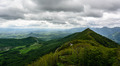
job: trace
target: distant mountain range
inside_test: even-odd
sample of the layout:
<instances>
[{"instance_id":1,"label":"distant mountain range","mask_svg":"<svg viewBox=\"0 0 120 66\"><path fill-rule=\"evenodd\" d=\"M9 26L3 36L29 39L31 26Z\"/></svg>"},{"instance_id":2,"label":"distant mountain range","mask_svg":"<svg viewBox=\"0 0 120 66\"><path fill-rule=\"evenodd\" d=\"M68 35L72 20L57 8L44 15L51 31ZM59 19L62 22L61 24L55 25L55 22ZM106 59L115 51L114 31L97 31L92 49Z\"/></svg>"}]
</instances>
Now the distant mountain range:
<instances>
[{"instance_id":1,"label":"distant mountain range","mask_svg":"<svg viewBox=\"0 0 120 66\"><path fill-rule=\"evenodd\" d=\"M113 40L118 43L120 43L120 27L110 28L105 27L101 28L90 28L97 33L102 35L108 38ZM73 28L75 29L70 29L70 31L72 31L76 32L80 31L80 32L86 28Z\"/></svg>"},{"instance_id":2,"label":"distant mountain range","mask_svg":"<svg viewBox=\"0 0 120 66\"><path fill-rule=\"evenodd\" d=\"M120 44L120 32L116 32L107 36L109 37L109 38Z\"/></svg>"},{"instance_id":3,"label":"distant mountain range","mask_svg":"<svg viewBox=\"0 0 120 66\"><path fill-rule=\"evenodd\" d=\"M33 28L29 29L20 29L6 28L0 28L0 38L12 38L19 39L26 38L30 36L40 38L40 39L48 41L49 40L57 39L62 38L76 32L81 32L87 28L83 28L81 27L79 28L65 29L37 29ZM120 35L117 35L117 37L114 37L112 36L115 35L115 34L120 32L120 27L110 28L105 27L101 28L89 28L93 30L97 33L102 35L115 41L115 42L120 43L120 42L119 42L120 38L117 38L120 37Z\"/></svg>"}]
</instances>

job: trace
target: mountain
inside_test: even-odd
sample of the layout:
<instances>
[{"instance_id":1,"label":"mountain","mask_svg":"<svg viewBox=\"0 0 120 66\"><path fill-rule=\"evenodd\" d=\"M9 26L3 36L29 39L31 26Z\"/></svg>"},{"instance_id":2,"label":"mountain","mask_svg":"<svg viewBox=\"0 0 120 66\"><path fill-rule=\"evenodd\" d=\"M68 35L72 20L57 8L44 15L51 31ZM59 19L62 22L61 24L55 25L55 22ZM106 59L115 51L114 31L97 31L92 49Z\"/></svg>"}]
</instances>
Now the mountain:
<instances>
[{"instance_id":1,"label":"mountain","mask_svg":"<svg viewBox=\"0 0 120 66\"><path fill-rule=\"evenodd\" d=\"M102 28L90 28L97 33L99 33L99 34L104 36L115 41L115 42L119 43L118 41L117 39L116 41L117 37L113 37L110 35L120 32L120 27L108 28L109 27L104 27ZM81 27L79 28L74 28L66 30L68 32L74 33L77 32L81 32L87 28L83 28ZM120 35L117 36L120 37Z\"/></svg>"},{"instance_id":2,"label":"mountain","mask_svg":"<svg viewBox=\"0 0 120 66\"><path fill-rule=\"evenodd\" d=\"M47 41L40 43L40 39L39 41L38 39L39 43L37 41L37 45L36 42L32 44L32 42L30 45L26 45L18 46L8 51L2 52L0 52L0 65L3 66L23 66L32 62L38 59L39 59L39 57L43 56L51 52L59 53L59 52L61 53L63 51L64 54L65 48L67 51L65 53L68 51L67 49L70 48L70 44L71 44L76 47L86 47L85 49L89 48L92 49L102 49L101 51L108 49L106 48L112 48L110 49L112 50L110 51L103 52L106 53L110 52L113 53L114 51L111 51L113 50L115 50L119 45L113 41L105 37L100 35L88 28L89 29L87 29L82 32L78 32L65 37L60 39L56 39L48 41ZM35 37L30 37L26 39L25 40L27 41L32 38L35 39ZM51 65L53 61L51 59L47 59L44 61L51 60L51 64L50 62ZM40 65L38 64L40 66L49 66L47 65ZM99 51L99 50L95 50L97 54L97 51ZM54 55L54 53L51 54ZM55 66L53 65L52 65L50 66ZM81 46L78 45L80 44ZM96 47L101 47L99 48ZM68 52L69 53L72 51ZM47 58L46 55L45 57ZM25 42L24 40L23 42ZM73 49L69 49L71 50ZM59 55L61 56L63 55ZM35 63L37 64L37 62ZM35 64L34 66L36 66ZM94 53L94 50L93 51ZM54 59L54 56L53 57ZM58 64L59 66L59 63Z\"/></svg>"},{"instance_id":3,"label":"mountain","mask_svg":"<svg viewBox=\"0 0 120 66\"><path fill-rule=\"evenodd\" d=\"M108 28L109 27L104 27L102 28L90 28L93 30L98 33L102 35L107 36L116 32L120 32L120 27Z\"/></svg>"},{"instance_id":4,"label":"mountain","mask_svg":"<svg viewBox=\"0 0 120 66\"><path fill-rule=\"evenodd\" d=\"M80 39L78 40L92 40L97 42L103 45L103 46L110 47L117 47L118 45L118 44L111 40L99 34L98 34L90 29L89 28L87 29L82 32L78 32L68 36L62 39L62 41L67 40L68 41Z\"/></svg>"},{"instance_id":5,"label":"mountain","mask_svg":"<svg viewBox=\"0 0 120 66\"><path fill-rule=\"evenodd\" d=\"M87 29L82 32L78 32L70 35L62 39L56 40L59 42L60 42L61 46L57 48L55 52L53 53L47 54L42 57L36 61L31 64L27 65L30 66L118 66L120 65L119 60L120 62L120 52L119 48L120 49L118 44L111 40L103 36L96 33L90 29L89 28Z\"/></svg>"},{"instance_id":6,"label":"mountain","mask_svg":"<svg viewBox=\"0 0 120 66\"><path fill-rule=\"evenodd\" d=\"M55 31L51 32L52 31L48 32L42 32L36 33L38 32L32 32L27 35L28 36L36 37L46 41L51 40L62 38L70 34L71 33L60 31Z\"/></svg>"},{"instance_id":7,"label":"mountain","mask_svg":"<svg viewBox=\"0 0 120 66\"><path fill-rule=\"evenodd\" d=\"M89 28L91 29L98 33L102 35L107 36L110 34L112 34L116 32L120 32L120 27L109 28L107 27L103 27L101 28ZM79 28L74 28L65 30L65 31L73 33L77 32L81 32L87 28L81 27Z\"/></svg>"},{"instance_id":8,"label":"mountain","mask_svg":"<svg viewBox=\"0 0 120 66\"><path fill-rule=\"evenodd\" d=\"M79 28L64 29L58 29L60 30L52 29L14 29L10 28L12 29L4 28L5 29L0 28L0 32L1 30L0 34L0 38L4 38L8 39L9 38L20 39L25 38L30 36L39 38L45 41L53 40L57 39L64 38L64 37L77 32L81 32L87 28L85 27L81 27ZM120 43L116 40L114 40L118 38L116 37L111 37L110 35L114 34L118 32L120 32L120 27L108 28L109 27L105 27L101 28L89 28L91 29L97 33L98 33L108 38L113 40L118 43Z\"/></svg>"},{"instance_id":9,"label":"mountain","mask_svg":"<svg viewBox=\"0 0 120 66\"><path fill-rule=\"evenodd\" d=\"M116 32L107 36L109 37L109 38L120 44L120 32Z\"/></svg>"}]
</instances>

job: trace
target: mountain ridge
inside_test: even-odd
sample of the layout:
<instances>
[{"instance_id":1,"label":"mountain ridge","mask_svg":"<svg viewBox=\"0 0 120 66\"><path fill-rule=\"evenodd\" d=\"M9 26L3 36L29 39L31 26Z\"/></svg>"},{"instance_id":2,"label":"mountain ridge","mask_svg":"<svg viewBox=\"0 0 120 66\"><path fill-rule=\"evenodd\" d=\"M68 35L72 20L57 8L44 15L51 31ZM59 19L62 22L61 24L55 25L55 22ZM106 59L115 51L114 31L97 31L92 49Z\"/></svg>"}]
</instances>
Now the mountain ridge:
<instances>
[{"instance_id":1,"label":"mountain ridge","mask_svg":"<svg viewBox=\"0 0 120 66\"><path fill-rule=\"evenodd\" d=\"M120 51L118 50L119 45L113 41L101 35L100 35L88 28L89 29L87 29L82 32L78 32L70 35L58 41L63 41L63 43L59 48L58 47L54 53L47 54L45 55L35 62L32 62L34 63L27 65L30 66L115 66L120 65L119 61L120 59Z\"/></svg>"},{"instance_id":2,"label":"mountain ridge","mask_svg":"<svg viewBox=\"0 0 120 66\"><path fill-rule=\"evenodd\" d=\"M98 34L92 30L88 28L87 29L81 32L78 32L70 35L62 39L63 41L66 40L68 41L80 39L78 40L94 40L99 43L105 46L112 47L117 47L119 45L117 43L99 34Z\"/></svg>"}]
</instances>

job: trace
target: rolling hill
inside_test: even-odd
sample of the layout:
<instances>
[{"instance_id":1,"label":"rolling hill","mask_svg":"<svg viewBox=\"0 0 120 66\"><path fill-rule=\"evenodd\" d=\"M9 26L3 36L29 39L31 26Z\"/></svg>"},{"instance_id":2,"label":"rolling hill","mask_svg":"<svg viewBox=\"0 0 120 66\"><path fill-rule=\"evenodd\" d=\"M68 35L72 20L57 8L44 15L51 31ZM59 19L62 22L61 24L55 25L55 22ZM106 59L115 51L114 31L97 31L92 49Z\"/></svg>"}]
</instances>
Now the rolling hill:
<instances>
[{"instance_id":1,"label":"rolling hill","mask_svg":"<svg viewBox=\"0 0 120 66\"><path fill-rule=\"evenodd\" d=\"M18 39L0 39L0 51L4 51L5 50L6 51L11 49L12 48L19 46L30 45L34 43L38 42L38 40L41 42L43 41L38 39L34 37L26 37L28 38Z\"/></svg>"},{"instance_id":2,"label":"rolling hill","mask_svg":"<svg viewBox=\"0 0 120 66\"><path fill-rule=\"evenodd\" d=\"M35 40L38 38L32 37L27 37L29 38L17 39L0 39L0 46L4 46L2 47L7 46L20 46L28 44L32 44L38 41Z\"/></svg>"}]
</instances>

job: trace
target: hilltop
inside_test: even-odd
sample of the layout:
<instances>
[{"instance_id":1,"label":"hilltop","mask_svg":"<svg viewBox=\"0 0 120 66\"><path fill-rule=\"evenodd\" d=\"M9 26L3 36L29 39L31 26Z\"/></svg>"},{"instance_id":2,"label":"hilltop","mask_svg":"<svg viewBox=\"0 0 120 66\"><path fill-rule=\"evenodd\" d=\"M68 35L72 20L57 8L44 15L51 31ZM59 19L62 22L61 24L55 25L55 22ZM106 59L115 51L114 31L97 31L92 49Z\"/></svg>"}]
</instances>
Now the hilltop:
<instances>
[{"instance_id":1,"label":"hilltop","mask_svg":"<svg viewBox=\"0 0 120 66\"><path fill-rule=\"evenodd\" d=\"M119 45L117 43L99 34L98 34L92 30L88 28L87 29L81 32L78 32L70 35L62 39L62 41L66 41L77 40L92 40L97 42L104 46L109 47L117 47Z\"/></svg>"}]
</instances>

